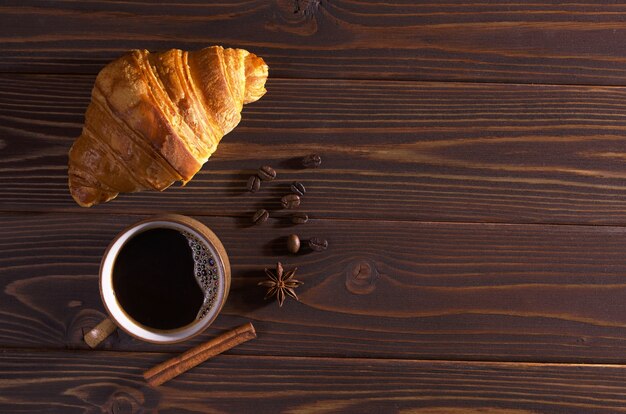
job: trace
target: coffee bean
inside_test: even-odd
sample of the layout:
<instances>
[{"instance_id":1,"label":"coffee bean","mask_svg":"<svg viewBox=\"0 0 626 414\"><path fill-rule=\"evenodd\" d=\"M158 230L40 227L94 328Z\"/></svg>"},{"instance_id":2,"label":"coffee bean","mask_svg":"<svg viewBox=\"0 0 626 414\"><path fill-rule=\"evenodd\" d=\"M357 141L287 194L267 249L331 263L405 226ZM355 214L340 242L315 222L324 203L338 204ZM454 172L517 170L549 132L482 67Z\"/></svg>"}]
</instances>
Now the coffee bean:
<instances>
[{"instance_id":1,"label":"coffee bean","mask_svg":"<svg viewBox=\"0 0 626 414\"><path fill-rule=\"evenodd\" d=\"M275 179L277 174L276 175L276 171L269 165L265 165L259 168L257 173L260 178L264 181L270 181Z\"/></svg>"},{"instance_id":2,"label":"coffee bean","mask_svg":"<svg viewBox=\"0 0 626 414\"><path fill-rule=\"evenodd\" d=\"M308 220L308 215L305 213L295 213L291 216L291 220L293 224L303 224L307 222Z\"/></svg>"},{"instance_id":3,"label":"coffee bean","mask_svg":"<svg viewBox=\"0 0 626 414\"><path fill-rule=\"evenodd\" d=\"M299 237L295 234L292 234L288 236L287 243L287 247L289 252L294 254L298 252L300 248L301 244Z\"/></svg>"},{"instance_id":4,"label":"coffee bean","mask_svg":"<svg viewBox=\"0 0 626 414\"><path fill-rule=\"evenodd\" d=\"M258 191L259 190L261 181L259 177L255 175L254 175L249 178L249 179L247 183L247 190L250 192L254 193Z\"/></svg>"},{"instance_id":5,"label":"coffee bean","mask_svg":"<svg viewBox=\"0 0 626 414\"><path fill-rule=\"evenodd\" d=\"M253 214L252 218L252 222L254 225L258 225L264 223L269 217L269 213L267 210L263 209L259 209Z\"/></svg>"},{"instance_id":6,"label":"coffee bean","mask_svg":"<svg viewBox=\"0 0 626 414\"><path fill-rule=\"evenodd\" d=\"M312 154L307 156L302 159L302 165L306 168L316 168L320 166L322 161L320 156L316 154Z\"/></svg>"},{"instance_id":7,"label":"coffee bean","mask_svg":"<svg viewBox=\"0 0 626 414\"><path fill-rule=\"evenodd\" d=\"M328 246L328 243L326 239L323 239L315 237L309 240L308 243L310 249L317 252L326 250Z\"/></svg>"},{"instance_id":8,"label":"coffee bean","mask_svg":"<svg viewBox=\"0 0 626 414\"><path fill-rule=\"evenodd\" d=\"M298 195L294 194L288 194L290 195L286 195L281 198L281 203L284 209L290 209L298 207L300 204L300 198Z\"/></svg>"},{"instance_id":9,"label":"coffee bean","mask_svg":"<svg viewBox=\"0 0 626 414\"><path fill-rule=\"evenodd\" d=\"M290 188L292 193L293 193L301 197L303 197L306 192L306 190L303 184L299 182L293 182Z\"/></svg>"}]
</instances>

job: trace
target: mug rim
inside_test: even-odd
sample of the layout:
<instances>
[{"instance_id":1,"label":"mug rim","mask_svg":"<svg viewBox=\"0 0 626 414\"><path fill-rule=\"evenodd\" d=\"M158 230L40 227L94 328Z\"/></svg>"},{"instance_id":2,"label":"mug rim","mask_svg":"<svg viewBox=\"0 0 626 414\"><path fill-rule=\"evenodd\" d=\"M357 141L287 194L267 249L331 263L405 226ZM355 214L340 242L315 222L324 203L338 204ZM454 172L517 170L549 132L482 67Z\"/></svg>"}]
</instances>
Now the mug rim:
<instances>
[{"instance_id":1,"label":"mug rim","mask_svg":"<svg viewBox=\"0 0 626 414\"><path fill-rule=\"evenodd\" d=\"M167 344L183 342L200 334L211 325L223 308L229 293L231 277L230 265L226 251L221 242L214 232L201 222L190 217L176 214L165 214L144 219L127 226L116 235L109 244L103 254L99 271L99 287L101 299L108 316L115 324L119 328L133 337L146 342L157 344ZM135 320L128 314L117 300L112 284L112 268L119 252L128 241L141 232L142 228L149 224L158 222L171 223L174 229L188 231L206 244L215 255L216 263L220 269L222 277L218 286L218 295L210 312L206 317L175 329L164 330L148 327ZM123 314L132 327L148 333L153 336L148 338L132 330L118 319L115 315L117 310ZM117 249L115 257L111 258L111 252L118 244L120 239L133 232ZM105 277L104 272L109 260L112 261L110 275ZM104 291L110 287L105 286L105 280L111 280L110 295ZM115 304L115 311L109 302L111 297ZM181 336L186 331L191 332ZM137 227L141 229L134 232Z\"/></svg>"}]
</instances>

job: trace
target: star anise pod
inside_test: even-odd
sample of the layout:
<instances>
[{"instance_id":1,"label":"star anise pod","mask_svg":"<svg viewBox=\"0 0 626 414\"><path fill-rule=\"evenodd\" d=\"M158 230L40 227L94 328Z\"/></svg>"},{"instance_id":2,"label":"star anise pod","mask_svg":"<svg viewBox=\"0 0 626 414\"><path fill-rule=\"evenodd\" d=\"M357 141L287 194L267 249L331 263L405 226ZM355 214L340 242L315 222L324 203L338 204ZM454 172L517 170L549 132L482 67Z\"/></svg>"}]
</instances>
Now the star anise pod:
<instances>
[{"instance_id":1,"label":"star anise pod","mask_svg":"<svg viewBox=\"0 0 626 414\"><path fill-rule=\"evenodd\" d=\"M278 261L275 272L266 268L265 271L268 278L269 279L258 283L258 285L267 287L268 289L265 299L267 299L272 296L276 296L279 306L281 308L286 296L290 296L296 300L299 300L294 290L294 289L304 283L293 278L297 269L297 267L285 273L282 264Z\"/></svg>"}]
</instances>

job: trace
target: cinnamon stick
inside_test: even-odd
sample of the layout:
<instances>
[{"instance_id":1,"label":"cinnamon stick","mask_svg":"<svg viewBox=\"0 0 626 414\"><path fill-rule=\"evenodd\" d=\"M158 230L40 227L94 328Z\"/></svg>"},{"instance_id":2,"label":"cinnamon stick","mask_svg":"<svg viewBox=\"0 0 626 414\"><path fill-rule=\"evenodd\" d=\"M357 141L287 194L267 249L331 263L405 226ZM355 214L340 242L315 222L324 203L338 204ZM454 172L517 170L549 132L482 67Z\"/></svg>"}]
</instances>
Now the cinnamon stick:
<instances>
[{"instance_id":1,"label":"cinnamon stick","mask_svg":"<svg viewBox=\"0 0 626 414\"><path fill-rule=\"evenodd\" d=\"M208 359L247 341L256 338L256 333L252 323L247 323L232 330L224 333L213 339L197 346L176 357L162 363L144 372L143 376L150 385L157 386L162 384L196 366Z\"/></svg>"}]
</instances>

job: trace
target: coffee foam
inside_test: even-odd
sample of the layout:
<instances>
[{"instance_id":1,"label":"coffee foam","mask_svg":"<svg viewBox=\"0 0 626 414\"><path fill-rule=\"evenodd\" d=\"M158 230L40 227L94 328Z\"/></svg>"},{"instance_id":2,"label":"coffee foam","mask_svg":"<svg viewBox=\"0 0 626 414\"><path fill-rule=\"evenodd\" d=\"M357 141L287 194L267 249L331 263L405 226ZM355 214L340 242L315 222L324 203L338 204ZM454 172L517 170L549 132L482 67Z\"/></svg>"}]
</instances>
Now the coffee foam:
<instances>
[{"instance_id":1,"label":"coffee foam","mask_svg":"<svg viewBox=\"0 0 626 414\"><path fill-rule=\"evenodd\" d=\"M202 319L209 311L216 302L219 283L219 272L216 261L206 244L188 232L182 232L186 238L192 251L194 264L194 275L198 284L204 295L204 300L196 318L198 320Z\"/></svg>"}]
</instances>

